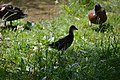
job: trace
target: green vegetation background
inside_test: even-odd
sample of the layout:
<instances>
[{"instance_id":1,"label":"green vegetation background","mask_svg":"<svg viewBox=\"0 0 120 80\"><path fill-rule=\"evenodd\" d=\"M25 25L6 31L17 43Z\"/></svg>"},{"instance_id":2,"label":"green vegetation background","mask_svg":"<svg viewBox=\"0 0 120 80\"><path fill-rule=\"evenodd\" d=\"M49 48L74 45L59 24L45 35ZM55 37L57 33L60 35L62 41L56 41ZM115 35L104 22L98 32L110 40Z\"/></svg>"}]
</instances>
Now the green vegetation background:
<instances>
[{"instance_id":1,"label":"green vegetation background","mask_svg":"<svg viewBox=\"0 0 120 80\"><path fill-rule=\"evenodd\" d=\"M3 41L0 42L0 80L119 80L120 78L120 0L69 0L67 4L68 5L61 4L62 11L60 16L51 20L42 20L38 22L34 23L30 22L26 22L22 20L16 21L15 20L14 25L22 26L24 28L29 28L32 30L25 30L27 29L22 30L21 28L15 31L10 29L0 29L1 32L3 37ZM98 29L99 25L88 26L88 20L87 16L86 16L89 10L93 9L94 4L97 4L95 3L99 3L106 8L108 18L104 25L105 30L104 32L98 31L95 30ZM78 29L79 30L74 32L75 38L75 39L72 45L64 52L59 51L47 47L47 43L48 44L61 38L67 35L68 33L69 28L71 25L75 25Z\"/></svg>"}]
</instances>

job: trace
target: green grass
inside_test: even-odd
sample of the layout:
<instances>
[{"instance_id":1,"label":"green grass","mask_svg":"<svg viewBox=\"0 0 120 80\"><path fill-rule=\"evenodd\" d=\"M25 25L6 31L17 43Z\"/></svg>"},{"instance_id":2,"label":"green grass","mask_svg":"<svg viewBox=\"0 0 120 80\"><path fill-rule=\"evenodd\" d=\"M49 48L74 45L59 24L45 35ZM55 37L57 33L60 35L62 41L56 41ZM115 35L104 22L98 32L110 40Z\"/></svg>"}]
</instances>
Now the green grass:
<instances>
[{"instance_id":1,"label":"green grass","mask_svg":"<svg viewBox=\"0 0 120 80\"><path fill-rule=\"evenodd\" d=\"M27 22L26 22L22 20L17 21L13 24L25 27L29 27L32 29L30 30L21 30L19 29L15 31L10 29L3 29L5 30L0 29L1 32L3 37L3 41L0 44L0 80L40 80L44 79L55 80L119 80L120 78L120 24L120 13L119 9L120 1L118 0L108 0L104 1L98 0L99 1L93 0L90 1L89 5L86 6L85 2L80 0L76 1L77 0L72 0L66 5L61 5L62 9L62 12L60 16L52 20L40 21L35 23ZM88 26L88 19L86 15L87 15L88 11L92 9L95 3L100 3L105 7L107 11L108 19L105 23L106 30L104 32L96 31L95 30L100 26L98 25ZM74 32L75 38L75 39L72 45L64 52L58 51L54 49L47 47L47 43L48 44L59 39L67 35L68 33L69 28L71 25L75 25L78 29L79 30Z\"/></svg>"}]
</instances>

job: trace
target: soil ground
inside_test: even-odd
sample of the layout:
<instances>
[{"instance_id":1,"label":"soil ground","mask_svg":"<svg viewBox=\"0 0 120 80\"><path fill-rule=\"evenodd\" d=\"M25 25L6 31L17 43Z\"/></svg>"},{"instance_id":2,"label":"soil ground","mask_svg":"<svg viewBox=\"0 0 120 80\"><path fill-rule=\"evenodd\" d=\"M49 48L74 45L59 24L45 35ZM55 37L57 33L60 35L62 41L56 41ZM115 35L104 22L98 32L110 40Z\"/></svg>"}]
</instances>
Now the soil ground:
<instances>
[{"instance_id":1,"label":"soil ground","mask_svg":"<svg viewBox=\"0 0 120 80\"><path fill-rule=\"evenodd\" d=\"M28 16L25 20L34 21L46 20L46 19L50 20L48 19L53 19L54 18L59 14L60 10L59 4L55 4L55 0L2 0L1 2L0 0L0 4L8 4L8 3L19 7L23 10L24 10L25 13L29 15Z\"/></svg>"}]
</instances>

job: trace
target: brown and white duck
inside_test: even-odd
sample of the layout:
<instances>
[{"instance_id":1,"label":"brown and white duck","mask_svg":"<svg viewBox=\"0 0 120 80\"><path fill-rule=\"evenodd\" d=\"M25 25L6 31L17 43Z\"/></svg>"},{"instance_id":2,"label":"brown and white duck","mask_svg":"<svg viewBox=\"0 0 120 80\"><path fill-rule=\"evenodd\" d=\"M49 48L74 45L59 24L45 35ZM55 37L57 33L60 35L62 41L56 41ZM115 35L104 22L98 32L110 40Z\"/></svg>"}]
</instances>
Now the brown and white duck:
<instances>
[{"instance_id":1,"label":"brown and white duck","mask_svg":"<svg viewBox=\"0 0 120 80\"><path fill-rule=\"evenodd\" d=\"M58 51L61 50L65 50L69 47L70 47L74 39L74 35L73 32L74 30L78 30L73 24L70 28L69 33L67 36L61 39L59 39L59 40L48 45L49 46L58 50Z\"/></svg>"},{"instance_id":2,"label":"brown and white duck","mask_svg":"<svg viewBox=\"0 0 120 80\"><path fill-rule=\"evenodd\" d=\"M94 24L98 24L102 25L102 23L104 23L107 19L107 17L105 9L103 7L102 8L100 4L96 4L94 7L94 9L88 12L89 24L90 25L92 25L92 22Z\"/></svg>"},{"instance_id":3,"label":"brown and white duck","mask_svg":"<svg viewBox=\"0 0 120 80\"><path fill-rule=\"evenodd\" d=\"M27 14L24 14L22 10L19 8L10 4L3 4L1 5L0 6L0 18L3 19L1 20L5 22L5 27L6 25L6 21L10 21L10 25L12 26L12 21L15 20L16 20L27 17Z\"/></svg>"}]
</instances>

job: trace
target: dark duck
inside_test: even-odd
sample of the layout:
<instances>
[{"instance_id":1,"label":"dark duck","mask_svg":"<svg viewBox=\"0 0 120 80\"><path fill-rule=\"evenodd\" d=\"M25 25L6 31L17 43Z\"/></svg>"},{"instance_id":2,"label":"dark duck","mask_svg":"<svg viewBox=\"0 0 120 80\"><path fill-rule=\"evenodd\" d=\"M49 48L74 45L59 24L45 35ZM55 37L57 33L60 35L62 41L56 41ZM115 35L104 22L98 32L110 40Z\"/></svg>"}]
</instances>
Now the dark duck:
<instances>
[{"instance_id":1,"label":"dark duck","mask_svg":"<svg viewBox=\"0 0 120 80\"><path fill-rule=\"evenodd\" d=\"M27 14L24 14L22 10L19 8L10 4L3 4L1 5L0 6L0 18L3 19L1 20L5 22L5 27L6 25L6 21L10 21L10 25L12 26L12 21L15 20L16 20L27 17Z\"/></svg>"},{"instance_id":2,"label":"dark duck","mask_svg":"<svg viewBox=\"0 0 120 80\"><path fill-rule=\"evenodd\" d=\"M95 5L93 10L89 11L88 15L89 21L89 25L92 25L92 22L94 24L98 24L102 25L102 23L104 23L107 19L107 17L105 9L103 7L102 8L100 4L97 4Z\"/></svg>"},{"instance_id":3,"label":"dark duck","mask_svg":"<svg viewBox=\"0 0 120 80\"><path fill-rule=\"evenodd\" d=\"M78 30L73 24L70 28L69 33L67 36L61 39L59 39L59 40L48 45L49 46L53 48L59 50L57 51L62 50L66 50L69 46L70 48L70 46L72 43L74 39L74 35L73 32L74 30Z\"/></svg>"}]
</instances>

